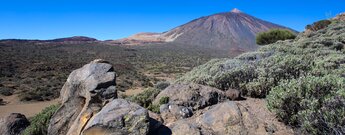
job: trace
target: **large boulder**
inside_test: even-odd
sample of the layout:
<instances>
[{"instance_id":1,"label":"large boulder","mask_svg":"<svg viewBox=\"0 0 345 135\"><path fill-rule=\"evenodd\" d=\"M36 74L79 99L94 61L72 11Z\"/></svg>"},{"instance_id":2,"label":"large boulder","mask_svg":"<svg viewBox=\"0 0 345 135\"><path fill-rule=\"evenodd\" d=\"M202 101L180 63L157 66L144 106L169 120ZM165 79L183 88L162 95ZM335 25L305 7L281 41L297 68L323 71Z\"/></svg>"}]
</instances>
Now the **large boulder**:
<instances>
[{"instance_id":1,"label":"large boulder","mask_svg":"<svg viewBox=\"0 0 345 135\"><path fill-rule=\"evenodd\" d=\"M144 108L136 104L130 102L123 99L115 99L109 103L98 113L91 118L85 127L82 133L84 135L92 135L96 134L109 135L143 135L148 133L149 129L149 118L148 111Z\"/></svg>"},{"instance_id":2,"label":"large boulder","mask_svg":"<svg viewBox=\"0 0 345 135\"><path fill-rule=\"evenodd\" d=\"M95 114L101 110L106 103L116 98L117 98L116 83L116 74L112 65L107 62L103 60L95 60L85 65L81 68L73 71L69 76L61 91L60 96L62 103L61 107L57 111L53 116L49 124L48 133L50 135L79 135L88 122Z\"/></svg>"},{"instance_id":3,"label":"large boulder","mask_svg":"<svg viewBox=\"0 0 345 135\"><path fill-rule=\"evenodd\" d=\"M265 129L258 124L256 118L244 107L240 105L233 101L225 101L227 102L220 103L203 109L198 111L193 117L179 120L175 122L169 126L171 130L173 135L180 135L209 134L217 135L230 134L237 135L260 134L266 134Z\"/></svg>"},{"instance_id":4,"label":"large boulder","mask_svg":"<svg viewBox=\"0 0 345 135\"><path fill-rule=\"evenodd\" d=\"M226 98L224 92L218 89L207 86L196 84L181 84L177 83L179 84L173 84L168 87L157 95L156 100L155 98L154 103L158 104L161 98L165 97L169 97L169 99L168 104L172 104L180 106L189 107L195 110L201 109L218 103L225 100Z\"/></svg>"},{"instance_id":5,"label":"large boulder","mask_svg":"<svg viewBox=\"0 0 345 135\"><path fill-rule=\"evenodd\" d=\"M8 116L0 119L0 134L3 135L17 135L21 133L24 129L30 125L30 122L26 119L25 115L17 113L13 113Z\"/></svg>"},{"instance_id":6,"label":"large boulder","mask_svg":"<svg viewBox=\"0 0 345 135\"><path fill-rule=\"evenodd\" d=\"M256 134L259 127L258 126L255 119L250 112L248 112L246 108L243 107L232 101L226 101L228 102L221 103L211 107L210 109L204 112L201 116L196 119L196 123L200 124L200 126L207 129L211 129L214 133L219 134Z\"/></svg>"},{"instance_id":7,"label":"large boulder","mask_svg":"<svg viewBox=\"0 0 345 135\"><path fill-rule=\"evenodd\" d=\"M161 116L165 119L165 123L170 123L175 121L179 119L182 119L190 117L193 115L193 111L199 110L226 100L226 97L224 92L218 89L207 86L196 84L184 84L176 83L178 84L173 84L168 87L158 94L153 103L156 104L161 104L162 99L166 98L169 99L168 102L160 106Z\"/></svg>"}]
</instances>

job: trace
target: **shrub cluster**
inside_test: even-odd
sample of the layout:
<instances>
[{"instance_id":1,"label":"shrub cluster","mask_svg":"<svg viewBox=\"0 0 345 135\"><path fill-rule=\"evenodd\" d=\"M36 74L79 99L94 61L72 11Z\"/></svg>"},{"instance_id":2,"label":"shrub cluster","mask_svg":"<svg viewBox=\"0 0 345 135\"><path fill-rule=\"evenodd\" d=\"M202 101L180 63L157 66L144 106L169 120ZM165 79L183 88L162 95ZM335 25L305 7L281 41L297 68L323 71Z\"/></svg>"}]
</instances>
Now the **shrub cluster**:
<instances>
[{"instance_id":1,"label":"shrub cluster","mask_svg":"<svg viewBox=\"0 0 345 135\"><path fill-rule=\"evenodd\" d=\"M161 91L155 88L150 88L152 87L145 89L143 92L136 95L131 96L127 97L128 100L146 108L151 111L158 113L159 113L159 105L157 105L153 104L153 101L155 98L160 92Z\"/></svg>"},{"instance_id":2,"label":"shrub cluster","mask_svg":"<svg viewBox=\"0 0 345 135\"><path fill-rule=\"evenodd\" d=\"M265 45L269 44L274 43L280 40L294 39L297 36L289 30L283 29L273 29L266 32L262 32L257 34L256 39L256 43L259 45Z\"/></svg>"},{"instance_id":3,"label":"shrub cluster","mask_svg":"<svg viewBox=\"0 0 345 135\"><path fill-rule=\"evenodd\" d=\"M24 130L22 134L25 135L47 135L48 125L51 118L54 113L56 112L60 105L53 105L46 108L41 112L32 118L30 120L30 126L29 126Z\"/></svg>"},{"instance_id":4,"label":"shrub cluster","mask_svg":"<svg viewBox=\"0 0 345 135\"><path fill-rule=\"evenodd\" d=\"M332 75L326 75L328 76L321 77L309 76L282 82L278 85L272 89L271 93L267 97L268 104L268 108L275 112L280 119L286 123L296 127L301 127L304 132L315 134L335 134L339 133L344 132L345 126L345 89L344 85L345 79L338 76Z\"/></svg>"}]
</instances>

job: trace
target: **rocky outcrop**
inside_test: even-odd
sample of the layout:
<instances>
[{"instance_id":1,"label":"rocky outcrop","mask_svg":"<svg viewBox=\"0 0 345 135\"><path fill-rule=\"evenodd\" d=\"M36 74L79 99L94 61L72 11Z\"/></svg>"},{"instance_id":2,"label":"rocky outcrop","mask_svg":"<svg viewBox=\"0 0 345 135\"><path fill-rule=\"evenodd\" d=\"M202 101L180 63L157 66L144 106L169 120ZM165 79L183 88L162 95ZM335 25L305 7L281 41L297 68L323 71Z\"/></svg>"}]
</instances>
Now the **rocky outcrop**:
<instances>
[{"instance_id":1,"label":"rocky outcrop","mask_svg":"<svg viewBox=\"0 0 345 135\"><path fill-rule=\"evenodd\" d=\"M123 99L115 99L109 103L105 106L104 106L102 110L89 120L82 133L84 135L92 135L96 134L109 135L143 135L148 133L149 129L149 118L148 111L144 108L136 104L127 101Z\"/></svg>"},{"instance_id":2,"label":"rocky outcrop","mask_svg":"<svg viewBox=\"0 0 345 135\"><path fill-rule=\"evenodd\" d=\"M264 128L260 126L256 123L256 118L245 108L232 101L228 101L209 107L202 110L197 114L191 118L187 119L180 120L171 125L172 134L177 135L182 135L189 134L187 135L202 134L213 134L218 135L229 134L240 135L238 134L244 135L251 134L266 133Z\"/></svg>"},{"instance_id":3,"label":"rocky outcrop","mask_svg":"<svg viewBox=\"0 0 345 135\"><path fill-rule=\"evenodd\" d=\"M201 109L205 107L213 105L225 100L226 98L224 92L218 89L207 86L205 86L197 84L172 84L164 90L158 94L154 101L154 103L158 104L160 99L164 97L168 97L169 99L168 103L167 104L171 105L175 105L187 107L192 109L193 110Z\"/></svg>"},{"instance_id":4,"label":"rocky outcrop","mask_svg":"<svg viewBox=\"0 0 345 135\"><path fill-rule=\"evenodd\" d=\"M218 89L207 86L196 84L180 84L182 83L173 84L161 91L159 95L154 100L153 104L161 104L160 109L160 114L153 113L142 107L136 104L123 99L117 99L115 77L115 72L112 66L104 60L96 60L72 72L66 82L61 91L61 95L62 105L52 117L49 124L48 135L92 135L96 134L111 135L123 135L127 134L132 135L158 134L175 135L191 135L212 134L216 135L227 134L263 134L276 132L272 126L265 126L261 123L257 123L257 118L253 116L247 108L238 103L228 100L225 92Z\"/></svg>"},{"instance_id":5,"label":"rocky outcrop","mask_svg":"<svg viewBox=\"0 0 345 135\"><path fill-rule=\"evenodd\" d=\"M255 134L258 127L257 123L255 123L255 119L246 109L232 101L228 101L214 106L208 110L199 117L198 117L196 121L203 127L209 129L210 129L217 134Z\"/></svg>"},{"instance_id":6,"label":"rocky outcrop","mask_svg":"<svg viewBox=\"0 0 345 135\"><path fill-rule=\"evenodd\" d=\"M224 92L215 88L210 87L197 84L172 84L164 90L158 95L154 101L154 104L159 104L163 98L168 98L168 103L161 105L160 108L161 116L169 122L175 121L176 120L190 117L193 115L193 111L197 110L216 104L225 100L226 98Z\"/></svg>"},{"instance_id":7,"label":"rocky outcrop","mask_svg":"<svg viewBox=\"0 0 345 135\"><path fill-rule=\"evenodd\" d=\"M115 82L116 74L113 67L108 62L101 60L95 60L90 63L77 70L73 71L69 76L61 91L60 95L62 102L61 106L53 116L49 124L48 134L53 135L66 135L64 134L75 135L80 134L83 129L87 123L96 113L100 111L105 104L115 98L117 98L116 84Z\"/></svg>"},{"instance_id":8,"label":"rocky outcrop","mask_svg":"<svg viewBox=\"0 0 345 135\"><path fill-rule=\"evenodd\" d=\"M0 119L0 131L1 135L17 135L21 133L24 129L30 125L30 123L23 114L15 113L13 113L8 116Z\"/></svg>"}]
</instances>

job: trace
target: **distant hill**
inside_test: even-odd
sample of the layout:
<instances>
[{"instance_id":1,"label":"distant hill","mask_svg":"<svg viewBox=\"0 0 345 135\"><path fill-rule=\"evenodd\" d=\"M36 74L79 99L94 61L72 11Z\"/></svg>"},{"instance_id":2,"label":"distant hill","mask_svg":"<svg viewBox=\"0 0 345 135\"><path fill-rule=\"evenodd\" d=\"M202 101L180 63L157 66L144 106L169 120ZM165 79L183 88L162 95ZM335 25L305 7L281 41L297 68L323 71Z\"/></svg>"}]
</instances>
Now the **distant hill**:
<instances>
[{"instance_id":1,"label":"distant hill","mask_svg":"<svg viewBox=\"0 0 345 135\"><path fill-rule=\"evenodd\" d=\"M162 33L140 33L127 38L111 41L108 42L115 44L128 44L126 45L140 44L152 42L156 43L159 42L173 42L204 47L211 47L217 49L227 49L233 51L245 51L254 50L258 48L255 42L255 35L260 32L266 31L273 28L289 29L289 28L268 22L254 17L242 12L238 9L234 9L230 12L220 13L196 19L188 23L175 28L169 31ZM290 30L297 33L297 32L291 29Z\"/></svg>"},{"instance_id":2,"label":"distant hill","mask_svg":"<svg viewBox=\"0 0 345 135\"><path fill-rule=\"evenodd\" d=\"M72 37L60 38L56 39L46 40L36 40L20 39L6 39L0 40L0 42L91 42L98 41L97 39L83 36L74 36Z\"/></svg>"}]
</instances>

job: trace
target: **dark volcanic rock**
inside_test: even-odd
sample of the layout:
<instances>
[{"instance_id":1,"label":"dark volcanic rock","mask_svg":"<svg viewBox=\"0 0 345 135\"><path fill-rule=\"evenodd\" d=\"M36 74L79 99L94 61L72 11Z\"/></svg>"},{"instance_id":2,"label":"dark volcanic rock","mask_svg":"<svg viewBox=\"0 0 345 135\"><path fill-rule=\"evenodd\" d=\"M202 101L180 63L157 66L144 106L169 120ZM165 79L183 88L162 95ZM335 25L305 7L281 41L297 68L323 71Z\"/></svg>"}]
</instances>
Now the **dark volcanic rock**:
<instances>
[{"instance_id":1,"label":"dark volcanic rock","mask_svg":"<svg viewBox=\"0 0 345 135\"><path fill-rule=\"evenodd\" d=\"M24 129L30 125L30 122L26 119L25 115L24 115L17 113L13 113L8 116L2 119L0 119L0 131L1 135L17 135L21 133Z\"/></svg>"}]
</instances>

